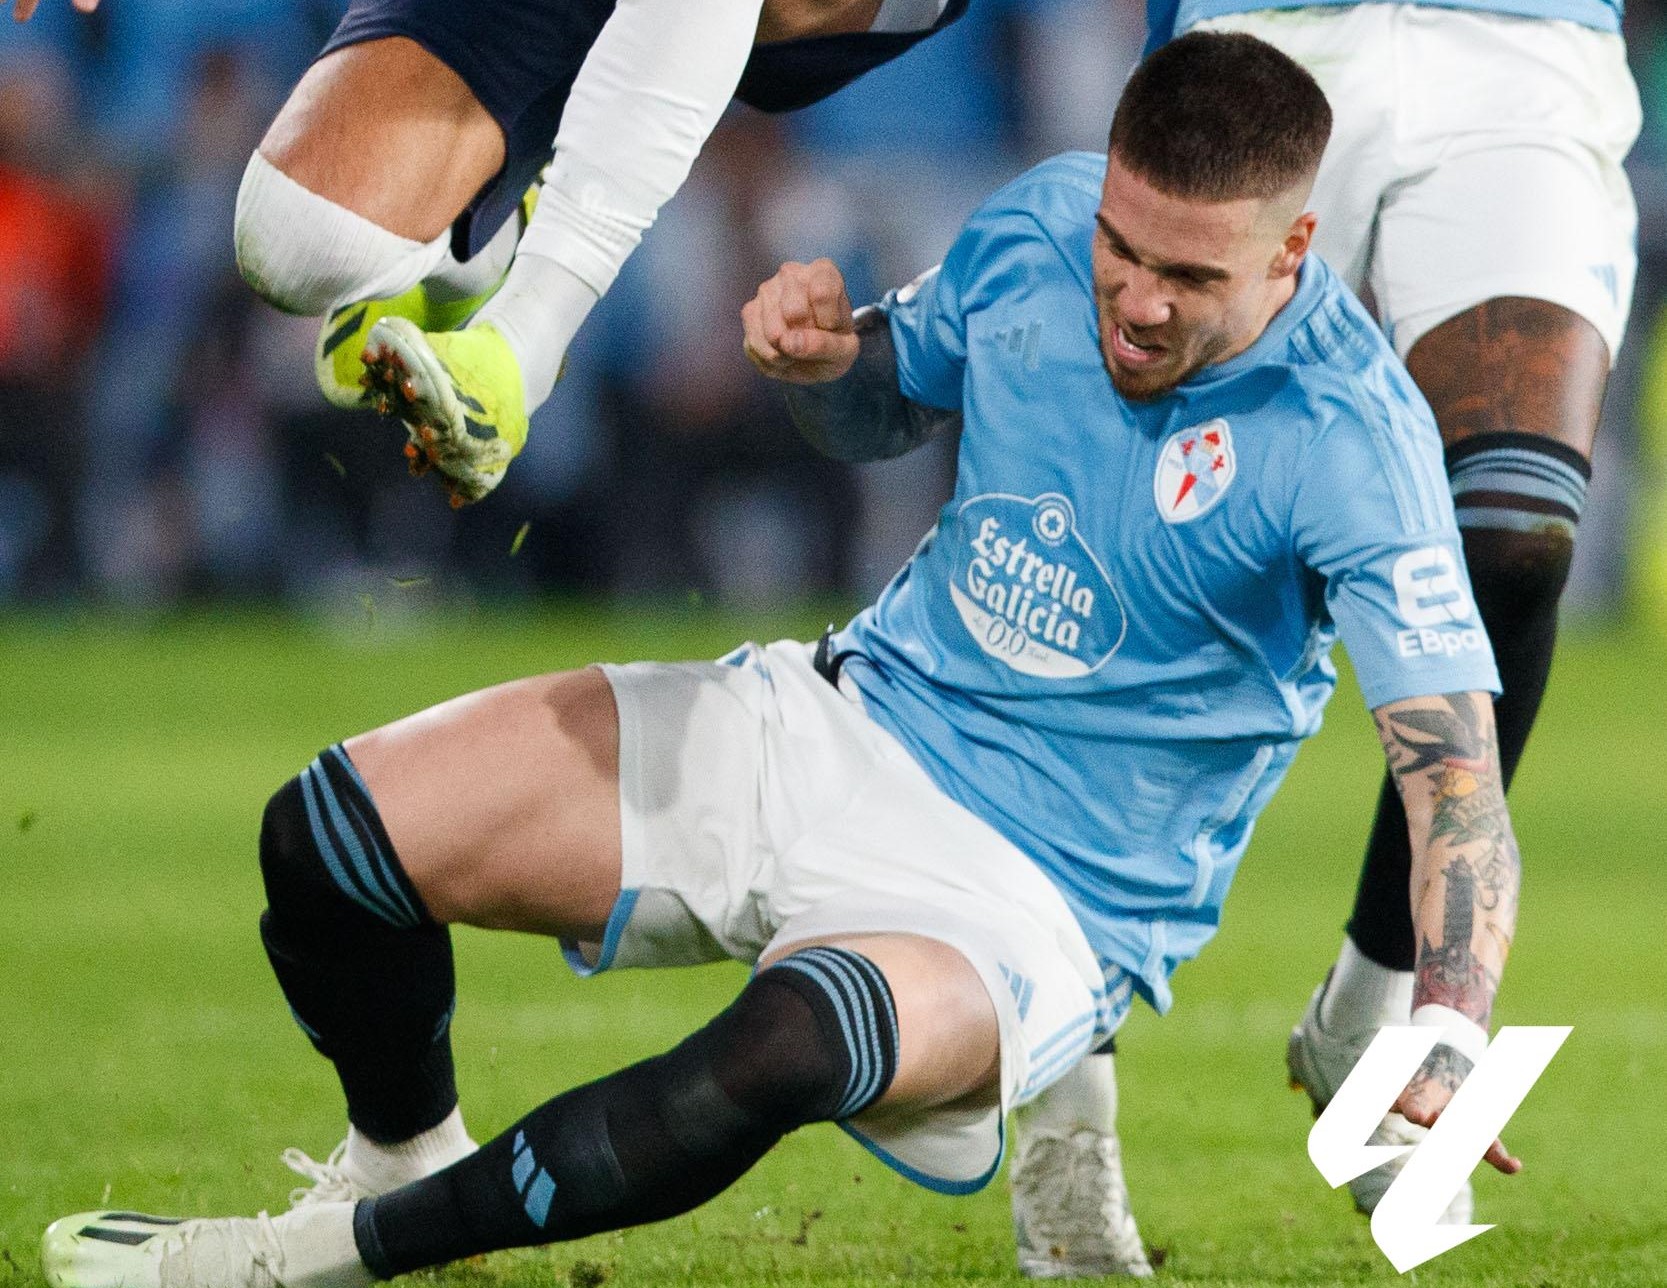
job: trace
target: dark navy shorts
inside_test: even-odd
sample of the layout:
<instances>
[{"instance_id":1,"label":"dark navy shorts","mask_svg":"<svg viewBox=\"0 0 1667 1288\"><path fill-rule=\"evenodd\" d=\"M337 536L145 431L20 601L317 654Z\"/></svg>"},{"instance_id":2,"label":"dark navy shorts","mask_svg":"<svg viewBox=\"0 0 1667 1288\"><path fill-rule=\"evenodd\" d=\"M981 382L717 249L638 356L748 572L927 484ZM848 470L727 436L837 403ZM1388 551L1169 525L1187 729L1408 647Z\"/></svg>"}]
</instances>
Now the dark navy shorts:
<instances>
[{"instance_id":1,"label":"dark navy shorts","mask_svg":"<svg viewBox=\"0 0 1667 1288\"><path fill-rule=\"evenodd\" d=\"M524 193L550 158L565 102L585 57L614 8L613 0L354 0L319 56L358 42L401 35L420 44L459 75L505 133L505 166L475 197L453 228L453 253L463 260L478 252L515 211ZM755 47L738 87L735 98L767 112L795 110L819 101L961 17L970 0L951 0L933 28L910 33L855 33L772 43Z\"/></svg>"}]
</instances>

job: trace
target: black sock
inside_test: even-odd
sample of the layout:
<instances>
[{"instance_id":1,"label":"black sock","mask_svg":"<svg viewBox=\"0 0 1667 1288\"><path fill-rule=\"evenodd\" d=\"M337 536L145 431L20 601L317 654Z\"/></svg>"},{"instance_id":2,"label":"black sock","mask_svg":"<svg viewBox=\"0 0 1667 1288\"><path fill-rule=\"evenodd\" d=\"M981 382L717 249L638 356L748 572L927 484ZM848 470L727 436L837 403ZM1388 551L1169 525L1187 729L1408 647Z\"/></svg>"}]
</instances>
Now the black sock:
<instances>
[{"instance_id":1,"label":"black sock","mask_svg":"<svg viewBox=\"0 0 1667 1288\"><path fill-rule=\"evenodd\" d=\"M469 1157L434 1175L358 1205L354 1226L361 1258L381 1278L491 1250L569 1239L667 1218L694 1208L728 1187L789 1131L808 1122L849 1117L877 1100L890 1084L898 1061L895 1016L889 988L876 966L854 952L826 947L798 951L757 975L728 1009L675 1049L548 1101Z\"/></svg>"},{"instance_id":2,"label":"black sock","mask_svg":"<svg viewBox=\"0 0 1667 1288\"><path fill-rule=\"evenodd\" d=\"M1576 527L1591 469L1576 451L1536 434L1497 433L1472 436L1448 451L1447 463L1476 604L1494 650L1503 690L1495 705L1502 777L1510 785L1541 704L1554 652L1558 602L1569 573ZM1363 954L1387 968L1411 971L1415 963L1415 944L1410 907L1411 857L1404 810L1392 781L1385 777L1347 933Z\"/></svg>"},{"instance_id":3,"label":"black sock","mask_svg":"<svg viewBox=\"0 0 1667 1288\"><path fill-rule=\"evenodd\" d=\"M369 1138L386 1144L405 1140L441 1122L458 1103L448 1028L455 997L452 954L448 930L433 922L399 863L369 793L343 750L335 745L272 796L263 819L260 858L269 904L261 919L261 932L274 972L296 1018L317 1049L334 1062L346 1096L350 1121Z\"/></svg>"}]
</instances>

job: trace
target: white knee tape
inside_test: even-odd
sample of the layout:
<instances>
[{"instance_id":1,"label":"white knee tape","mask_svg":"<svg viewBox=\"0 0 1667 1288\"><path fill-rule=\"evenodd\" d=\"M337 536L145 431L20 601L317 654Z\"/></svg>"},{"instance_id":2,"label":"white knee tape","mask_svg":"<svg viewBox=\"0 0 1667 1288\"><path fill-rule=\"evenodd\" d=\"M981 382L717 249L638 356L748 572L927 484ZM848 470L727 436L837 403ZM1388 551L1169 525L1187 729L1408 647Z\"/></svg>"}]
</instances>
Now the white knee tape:
<instances>
[{"instance_id":1,"label":"white knee tape","mask_svg":"<svg viewBox=\"0 0 1667 1288\"><path fill-rule=\"evenodd\" d=\"M237 263L244 278L257 293L284 312L305 316L320 316L342 301L393 296L419 282L447 260L449 233L426 244L399 236L303 187L256 152L246 169L237 197L234 232Z\"/></svg>"}]
</instances>

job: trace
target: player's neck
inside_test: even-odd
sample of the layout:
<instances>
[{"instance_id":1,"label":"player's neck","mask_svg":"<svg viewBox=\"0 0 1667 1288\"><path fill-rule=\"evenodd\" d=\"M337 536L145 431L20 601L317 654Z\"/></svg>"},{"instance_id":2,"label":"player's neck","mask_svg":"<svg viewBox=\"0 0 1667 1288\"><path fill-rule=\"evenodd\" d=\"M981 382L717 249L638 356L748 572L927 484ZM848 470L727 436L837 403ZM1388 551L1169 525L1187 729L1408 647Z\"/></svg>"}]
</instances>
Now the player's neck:
<instances>
[{"instance_id":1,"label":"player's neck","mask_svg":"<svg viewBox=\"0 0 1667 1288\"><path fill-rule=\"evenodd\" d=\"M1299 278L1298 273L1292 273L1274 281L1260 311L1257 323L1240 342L1216 360L1217 363L1229 361L1249 349L1263 336L1275 317L1294 298Z\"/></svg>"}]
</instances>

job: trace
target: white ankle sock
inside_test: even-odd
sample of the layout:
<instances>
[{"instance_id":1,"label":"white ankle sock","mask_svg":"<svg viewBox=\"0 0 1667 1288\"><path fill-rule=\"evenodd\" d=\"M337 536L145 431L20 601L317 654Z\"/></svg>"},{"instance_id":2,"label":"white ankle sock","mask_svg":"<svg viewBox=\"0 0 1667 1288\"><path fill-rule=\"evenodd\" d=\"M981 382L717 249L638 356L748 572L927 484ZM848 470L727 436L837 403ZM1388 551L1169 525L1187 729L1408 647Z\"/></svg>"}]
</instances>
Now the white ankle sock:
<instances>
[{"instance_id":1,"label":"white ankle sock","mask_svg":"<svg viewBox=\"0 0 1667 1288\"><path fill-rule=\"evenodd\" d=\"M375 1142L350 1125L342 1163L347 1170L380 1194L431 1174L472 1153L477 1147L465 1127L459 1106L441 1123L406 1141L388 1145Z\"/></svg>"},{"instance_id":2,"label":"white ankle sock","mask_svg":"<svg viewBox=\"0 0 1667 1288\"><path fill-rule=\"evenodd\" d=\"M427 294L432 301L444 303L484 294L500 282L511 265L522 231L520 216L516 214L507 220L486 246L466 262L459 262L448 254L440 266L426 280Z\"/></svg>"},{"instance_id":3,"label":"white ankle sock","mask_svg":"<svg viewBox=\"0 0 1667 1288\"><path fill-rule=\"evenodd\" d=\"M282 1258L281 1272L283 1288L368 1288L375 1278L360 1258L353 1232L354 1203L344 1201L304 1205L273 1218L271 1223L278 1234Z\"/></svg>"},{"instance_id":4,"label":"white ankle sock","mask_svg":"<svg viewBox=\"0 0 1667 1288\"><path fill-rule=\"evenodd\" d=\"M530 416L548 397L558 377L568 347L581 324L598 301L599 294L559 262L522 248L516 255L503 285L476 315L471 325L489 323L501 333L517 358L522 376L526 411Z\"/></svg>"},{"instance_id":5,"label":"white ankle sock","mask_svg":"<svg viewBox=\"0 0 1667 1288\"><path fill-rule=\"evenodd\" d=\"M252 155L239 188L234 221L234 241L238 266L249 285L277 308L303 316L321 316L340 302L397 295L427 276L448 257L449 233L425 243L399 236L295 182L257 152Z\"/></svg>"},{"instance_id":6,"label":"white ankle sock","mask_svg":"<svg viewBox=\"0 0 1667 1288\"><path fill-rule=\"evenodd\" d=\"M1117 1107L1114 1055L1092 1053L1085 1057L1069 1072L1045 1090L1026 1110L1029 1128L1067 1133L1086 1129L1105 1134L1114 1130Z\"/></svg>"},{"instance_id":7,"label":"white ankle sock","mask_svg":"<svg viewBox=\"0 0 1667 1288\"><path fill-rule=\"evenodd\" d=\"M1367 958L1346 936L1320 1007L1320 1023L1329 1032L1341 1035L1369 1032L1389 1024L1410 1023L1414 972L1393 970Z\"/></svg>"}]
</instances>

